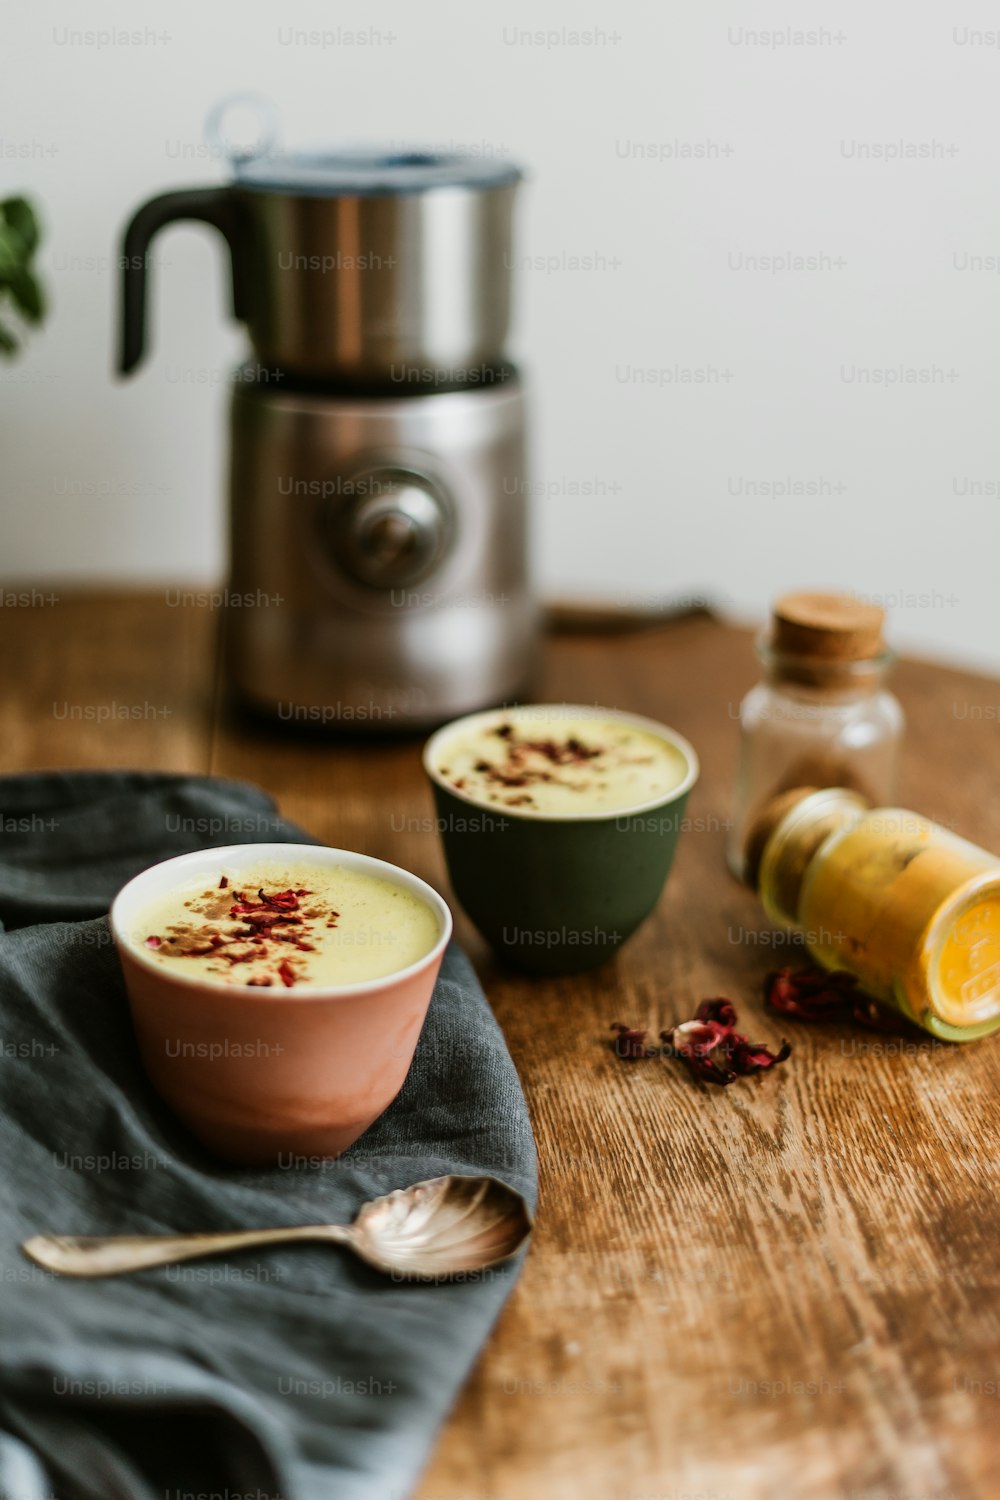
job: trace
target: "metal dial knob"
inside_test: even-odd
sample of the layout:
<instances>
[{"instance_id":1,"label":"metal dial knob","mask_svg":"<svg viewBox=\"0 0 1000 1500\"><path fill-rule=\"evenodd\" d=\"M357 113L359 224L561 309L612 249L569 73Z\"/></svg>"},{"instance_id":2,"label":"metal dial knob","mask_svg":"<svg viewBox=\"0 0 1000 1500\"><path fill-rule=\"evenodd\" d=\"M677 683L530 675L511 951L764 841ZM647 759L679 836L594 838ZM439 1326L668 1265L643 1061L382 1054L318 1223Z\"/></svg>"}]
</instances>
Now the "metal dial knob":
<instances>
[{"instance_id":1,"label":"metal dial knob","mask_svg":"<svg viewBox=\"0 0 1000 1500\"><path fill-rule=\"evenodd\" d=\"M368 471L354 482L355 495L331 516L331 543L339 564L349 576L368 587L385 589L411 584L426 576L443 556L450 536L450 518L443 499L429 479L410 471L386 469Z\"/></svg>"}]
</instances>

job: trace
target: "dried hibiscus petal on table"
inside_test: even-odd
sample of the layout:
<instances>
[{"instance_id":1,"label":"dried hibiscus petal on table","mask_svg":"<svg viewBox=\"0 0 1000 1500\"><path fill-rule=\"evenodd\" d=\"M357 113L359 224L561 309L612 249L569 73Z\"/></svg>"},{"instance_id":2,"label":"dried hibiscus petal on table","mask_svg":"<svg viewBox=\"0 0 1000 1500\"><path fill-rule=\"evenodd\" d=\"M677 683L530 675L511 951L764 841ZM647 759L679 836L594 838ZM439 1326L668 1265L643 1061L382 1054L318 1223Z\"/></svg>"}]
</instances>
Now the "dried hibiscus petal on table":
<instances>
[{"instance_id":1,"label":"dried hibiscus petal on table","mask_svg":"<svg viewBox=\"0 0 1000 1500\"><path fill-rule=\"evenodd\" d=\"M610 1027L616 1034L613 1044L616 1055L622 1059L631 1060L656 1056L655 1049L646 1048L645 1042L648 1034L645 1030L631 1029L619 1022Z\"/></svg>"},{"instance_id":2,"label":"dried hibiscus petal on table","mask_svg":"<svg viewBox=\"0 0 1000 1500\"><path fill-rule=\"evenodd\" d=\"M859 988L857 977L846 971L826 971L815 966L796 970L787 967L767 973L763 987L765 1003L778 1013L804 1021L851 1020L875 1030L898 1030L898 1021L883 1015L874 1001Z\"/></svg>"},{"instance_id":3,"label":"dried hibiscus petal on table","mask_svg":"<svg viewBox=\"0 0 1000 1500\"><path fill-rule=\"evenodd\" d=\"M673 1055L683 1061L696 1078L725 1087L740 1077L767 1070L788 1057L792 1048L784 1041L776 1054L763 1043L754 1043L735 1029L738 1018L735 1006L723 996L702 1001L692 1019L660 1033L666 1055ZM610 1028L617 1034L613 1044L617 1056L628 1061L657 1056L657 1050L646 1046L647 1031L631 1029L619 1021Z\"/></svg>"},{"instance_id":4,"label":"dried hibiscus petal on table","mask_svg":"<svg viewBox=\"0 0 1000 1500\"><path fill-rule=\"evenodd\" d=\"M788 1058L791 1046L784 1040L778 1052L772 1053L766 1044L752 1042L735 1028L738 1018L735 1006L729 1001L721 997L700 1002L693 1019L661 1033L661 1038L688 1067L696 1078L725 1087L740 1077L767 1070Z\"/></svg>"},{"instance_id":5,"label":"dried hibiscus petal on table","mask_svg":"<svg viewBox=\"0 0 1000 1500\"><path fill-rule=\"evenodd\" d=\"M684 1062L696 1078L724 1086L735 1080L736 1072L727 1066L724 1051L719 1051L730 1029L715 1022L703 1022L694 1018L660 1034L661 1038L678 1058Z\"/></svg>"},{"instance_id":6,"label":"dried hibiscus petal on table","mask_svg":"<svg viewBox=\"0 0 1000 1500\"><path fill-rule=\"evenodd\" d=\"M732 1002L722 996L717 998L702 1000L697 1009L695 1019L703 1023L715 1023L725 1027L732 1027L736 1025L738 1017L736 1009Z\"/></svg>"}]
</instances>

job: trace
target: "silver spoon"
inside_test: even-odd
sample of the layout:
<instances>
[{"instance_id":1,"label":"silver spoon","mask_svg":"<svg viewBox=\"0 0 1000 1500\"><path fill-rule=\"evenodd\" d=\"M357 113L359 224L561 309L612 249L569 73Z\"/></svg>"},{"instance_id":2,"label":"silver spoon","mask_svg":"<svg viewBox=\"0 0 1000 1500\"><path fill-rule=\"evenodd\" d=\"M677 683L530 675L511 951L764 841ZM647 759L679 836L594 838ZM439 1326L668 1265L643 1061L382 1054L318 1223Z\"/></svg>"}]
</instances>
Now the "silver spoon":
<instances>
[{"instance_id":1,"label":"silver spoon","mask_svg":"<svg viewBox=\"0 0 1000 1500\"><path fill-rule=\"evenodd\" d=\"M507 1185L491 1177L448 1175L394 1191L363 1205L352 1225L323 1224L216 1233L82 1237L39 1235L22 1242L22 1253L41 1266L58 1274L81 1277L107 1276L249 1248L302 1241L346 1244L363 1260L380 1271L409 1279L445 1278L490 1268L512 1257L530 1235L533 1219L522 1197Z\"/></svg>"}]
</instances>

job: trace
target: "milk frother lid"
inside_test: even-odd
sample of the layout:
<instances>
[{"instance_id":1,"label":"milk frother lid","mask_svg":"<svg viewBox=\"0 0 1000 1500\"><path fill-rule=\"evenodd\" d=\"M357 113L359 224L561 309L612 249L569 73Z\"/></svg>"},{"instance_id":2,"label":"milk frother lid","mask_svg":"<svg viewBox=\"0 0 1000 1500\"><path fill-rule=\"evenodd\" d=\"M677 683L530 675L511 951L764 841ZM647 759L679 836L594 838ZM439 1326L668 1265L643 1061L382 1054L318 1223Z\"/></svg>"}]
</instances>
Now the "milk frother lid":
<instances>
[{"instance_id":1,"label":"milk frother lid","mask_svg":"<svg viewBox=\"0 0 1000 1500\"><path fill-rule=\"evenodd\" d=\"M234 162L236 182L245 189L321 196L414 194L442 188L492 189L518 182L522 172L511 160L481 157L465 153L412 150L384 150L361 147L334 151L271 152L262 156Z\"/></svg>"},{"instance_id":2,"label":"milk frother lid","mask_svg":"<svg viewBox=\"0 0 1000 1500\"><path fill-rule=\"evenodd\" d=\"M276 108L265 96L240 94L221 99L205 121L205 138L216 155L227 158L239 186L260 192L285 192L327 198L357 195L428 192L436 187L504 187L521 180L522 170L507 157L507 148L482 146L476 150L426 150L408 145L360 145L333 150L289 151L277 144L279 125Z\"/></svg>"},{"instance_id":3,"label":"milk frother lid","mask_svg":"<svg viewBox=\"0 0 1000 1500\"><path fill-rule=\"evenodd\" d=\"M280 122L274 103L262 94L240 93L222 98L209 113L204 131L211 150L231 163L237 185L250 190L319 196L382 195L412 194L443 188L491 189L516 183L523 176L519 167L507 157L506 148L427 150L409 145L361 146L319 150L288 150L279 146Z\"/></svg>"}]
</instances>

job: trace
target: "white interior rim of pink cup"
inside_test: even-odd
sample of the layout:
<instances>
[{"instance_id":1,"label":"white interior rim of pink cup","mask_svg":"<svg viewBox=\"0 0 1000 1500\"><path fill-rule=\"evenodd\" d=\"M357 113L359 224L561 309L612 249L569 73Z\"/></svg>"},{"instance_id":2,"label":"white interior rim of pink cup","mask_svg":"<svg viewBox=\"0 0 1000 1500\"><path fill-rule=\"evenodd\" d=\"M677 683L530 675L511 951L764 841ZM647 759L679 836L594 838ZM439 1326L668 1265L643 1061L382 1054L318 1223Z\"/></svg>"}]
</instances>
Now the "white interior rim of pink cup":
<instances>
[{"instance_id":1,"label":"white interior rim of pink cup","mask_svg":"<svg viewBox=\"0 0 1000 1500\"><path fill-rule=\"evenodd\" d=\"M643 814L666 806L688 793L698 780L700 769L697 754L689 741L669 727L650 718L629 712L592 705L526 703L478 712L452 721L438 729L424 745L423 766L429 778L453 796L484 812L500 817L537 821L568 822L603 821ZM432 763L444 743L468 730L533 713L540 717L590 718L596 720L622 723L645 731L675 748L684 756L687 764L686 776L673 789L641 803L627 804L619 808L568 812L534 811L481 801L457 789L441 776Z\"/></svg>"},{"instance_id":2,"label":"white interior rim of pink cup","mask_svg":"<svg viewBox=\"0 0 1000 1500\"><path fill-rule=\"evenodd\" d=\"M402 868L371 856L322 845L287 843L250 843L197 850L164 860L135 875L116 895L108 915L115 943L166 983L200 987L207 985L245 1004L248 1000L284 1004L336 999L377 992L413 977L440 960L452 934L453 920L448 904L428 883ZM137 940L134 923L143 910L158 897L169 894L190 875L202 872L217 874L220 865L236 869L270 861L286 866L293 864L328 868L344 867L360 869L409 891L424 901L438 917L441 931L433 947L414 963L373 979L341 986L299 985L280 991L231 984L202 973L190 976L165 967Z\"/></svg>"}]
</instances>

